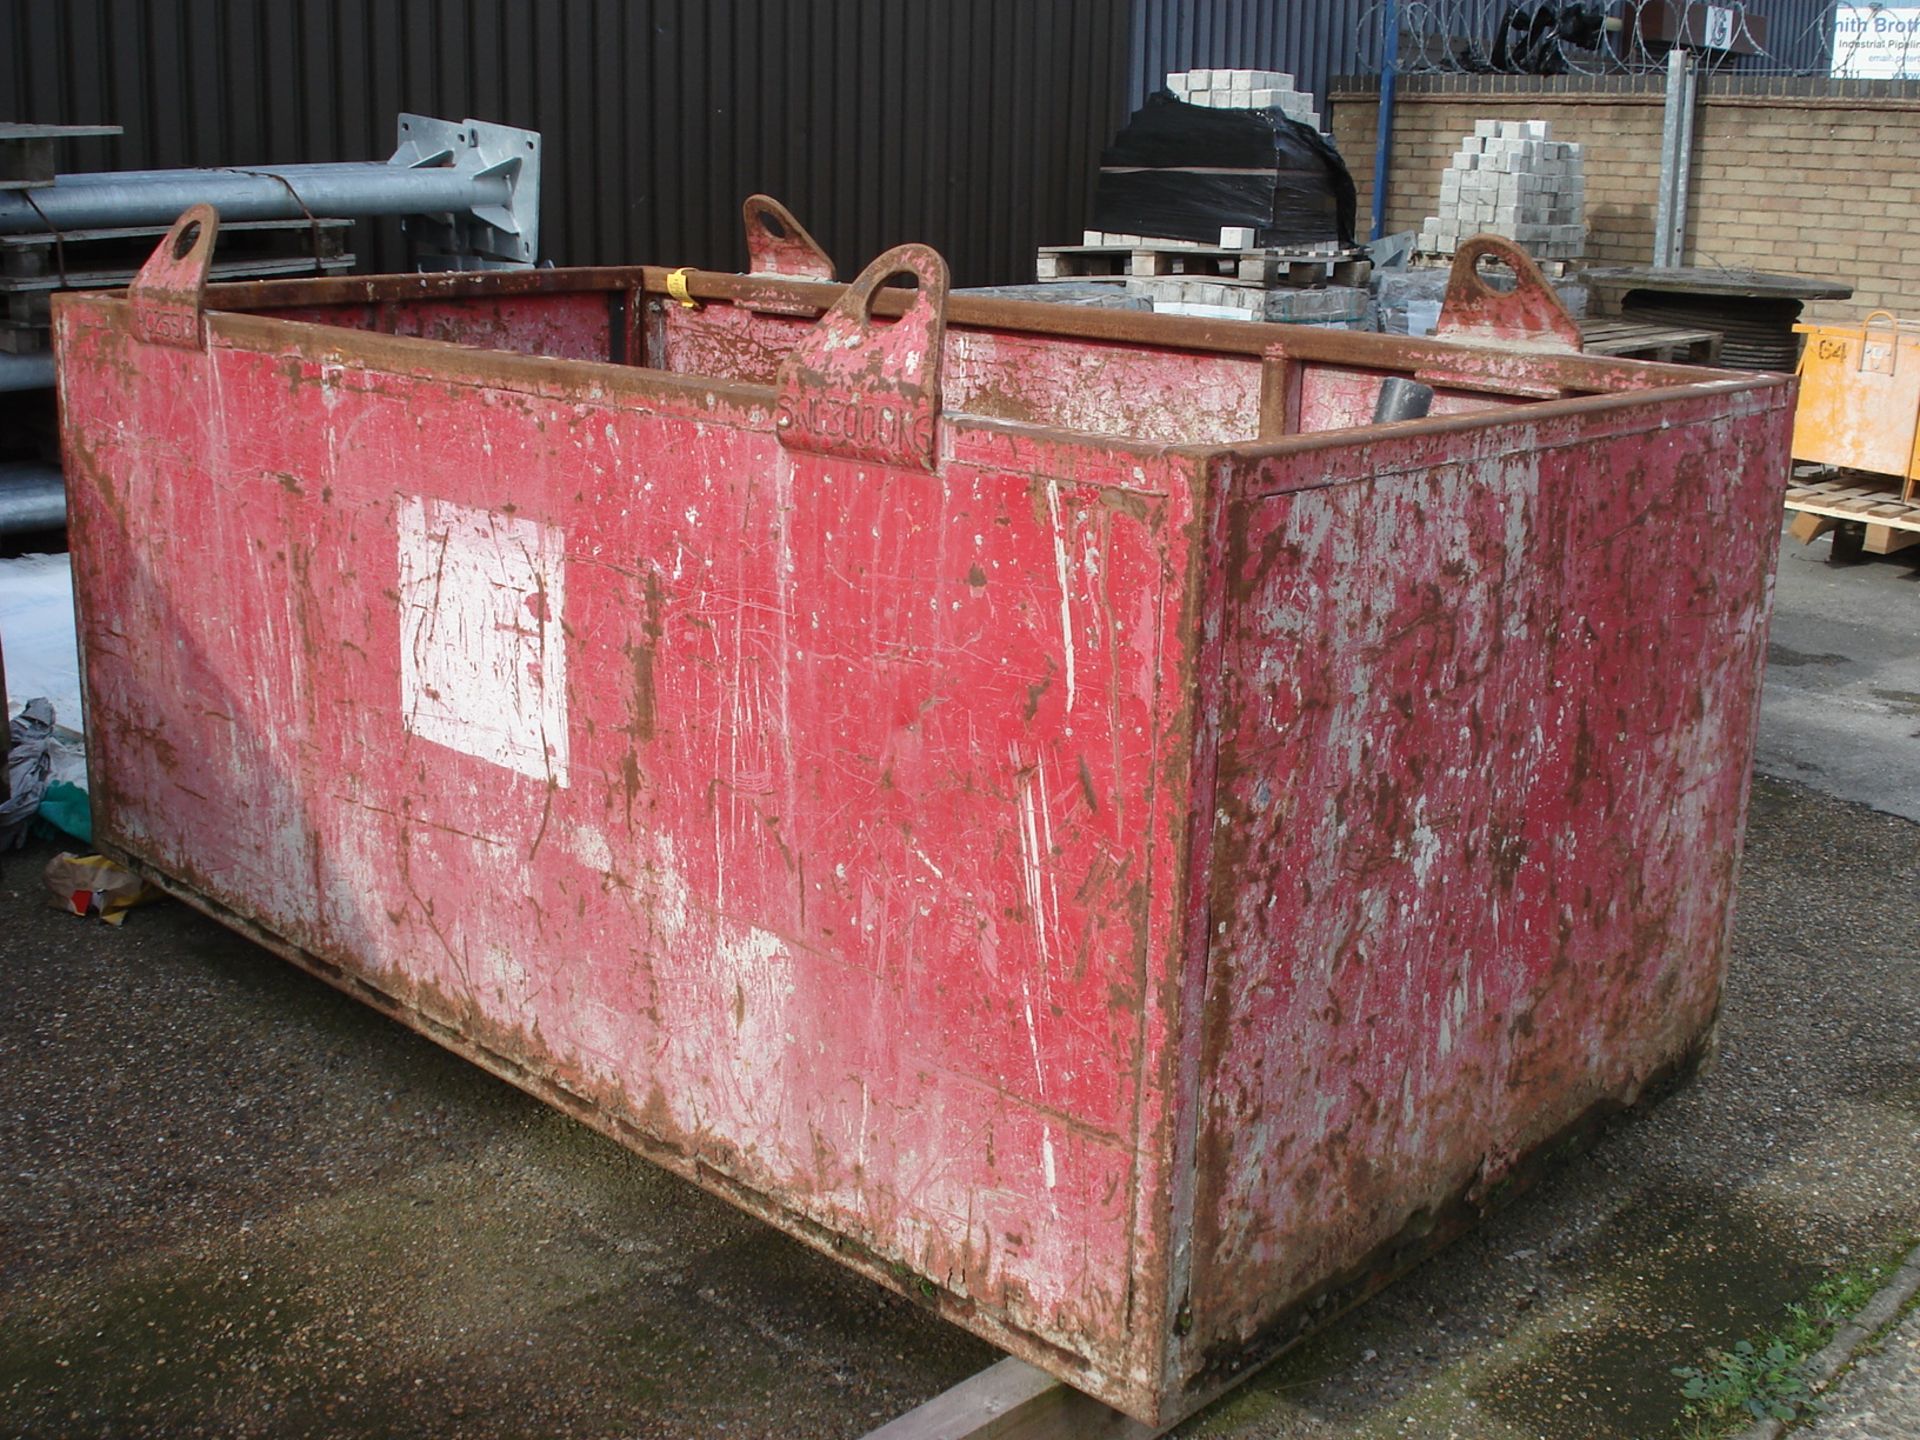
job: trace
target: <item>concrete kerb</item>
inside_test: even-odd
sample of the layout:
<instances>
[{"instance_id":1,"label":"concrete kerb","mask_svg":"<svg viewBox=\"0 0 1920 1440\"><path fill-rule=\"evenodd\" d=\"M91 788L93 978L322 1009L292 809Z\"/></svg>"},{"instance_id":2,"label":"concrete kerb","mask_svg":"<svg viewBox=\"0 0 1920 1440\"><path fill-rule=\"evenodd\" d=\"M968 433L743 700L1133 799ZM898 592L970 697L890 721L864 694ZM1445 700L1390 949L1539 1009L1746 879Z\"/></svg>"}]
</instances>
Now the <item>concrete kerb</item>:
<instances>
[{"instance_id":1,"label":"concrete kerb","mask_svg":"<svg viewBox=\"0 0 1920 1440\"><path fill-rule=\"evenodd\" d=\"M1862 1346L1893 1324L1916 1295L1920 1295L1920 1246L1914 1246L1890 1280L1857 1314L1839 1328L1832 1340L1806 1363L1801 1374L1810 1391L1822 1395L1833 1380L1849 1365ZM1765 1420L1738 1433L1733 1440L1777 1440L1799 1421Z\"/></svg>"}]
</instances>

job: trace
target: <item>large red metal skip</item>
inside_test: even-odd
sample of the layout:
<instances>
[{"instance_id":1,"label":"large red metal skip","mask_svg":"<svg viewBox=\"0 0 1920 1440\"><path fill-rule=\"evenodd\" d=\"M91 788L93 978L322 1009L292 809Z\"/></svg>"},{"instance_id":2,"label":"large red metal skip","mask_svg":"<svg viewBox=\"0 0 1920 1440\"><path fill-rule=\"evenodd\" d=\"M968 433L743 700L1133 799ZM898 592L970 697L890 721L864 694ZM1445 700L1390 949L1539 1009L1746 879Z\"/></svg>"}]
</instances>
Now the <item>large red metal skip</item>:
<instances>
[{"instance_id":1,"label":"large red metal skip","mask_svg":"<svg viewBox=\"0 0 1920 1440\"><path fill-rule=\"evenodd\" d=\"M1143 1419L1184 1414L1333 1303L1362 1293L1513 1176L1528 1154L1698 1056L1717 1004L1742 823L1790 416L1791 381L1378 338L951 300L937 255L903 246L847 288L801 279L683 275L640 269L200 288L212 213L124 298L62 297L56 319L99 834L109 847L285 954L885 1283L917 1291L958 1322ZM1435 420L1367 428L1384 374L1445 374Z\"/></svg>"}]
</instances>

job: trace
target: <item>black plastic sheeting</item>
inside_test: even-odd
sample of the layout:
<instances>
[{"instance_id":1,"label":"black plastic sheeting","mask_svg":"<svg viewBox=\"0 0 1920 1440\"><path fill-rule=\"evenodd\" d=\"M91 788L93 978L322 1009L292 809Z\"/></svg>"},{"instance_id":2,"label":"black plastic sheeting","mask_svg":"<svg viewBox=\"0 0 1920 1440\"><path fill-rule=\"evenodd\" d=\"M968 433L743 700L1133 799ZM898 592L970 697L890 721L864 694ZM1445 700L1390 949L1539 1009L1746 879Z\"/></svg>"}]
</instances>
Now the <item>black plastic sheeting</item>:
<instances>
[{"instance_id":1,"label":"black plastic sheeting","mask_svg":"<svg viewBox=\"0 0 1920 1440\"><path fill-rule=\"evenodd\" d=\"M1308 125L1290 120L1279 110L1216 109L1187 104L1165 90L1151 94L1104 153L1096 193L1094 228L1109 232L1217 243L1222 227L1252 227L1259 247L1283 248L1327 242L1353 245L1357 198L1352 177L1332 143Z\"/></svg>"}]
</instances>

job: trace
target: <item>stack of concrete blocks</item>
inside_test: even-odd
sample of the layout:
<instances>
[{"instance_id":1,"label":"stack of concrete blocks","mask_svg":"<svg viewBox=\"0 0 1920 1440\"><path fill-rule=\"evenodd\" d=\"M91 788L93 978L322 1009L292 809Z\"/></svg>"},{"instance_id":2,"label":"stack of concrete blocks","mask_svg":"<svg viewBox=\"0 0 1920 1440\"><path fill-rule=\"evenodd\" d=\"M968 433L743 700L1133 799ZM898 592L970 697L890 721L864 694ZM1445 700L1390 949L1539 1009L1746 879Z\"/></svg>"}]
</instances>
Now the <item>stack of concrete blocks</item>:
<instances>
[{"instance_id":1,"label":"stack of concrete blocks","mask_svg":"<svg viewBox=\"0 0 1920 1440\"><path fill-rule=\"evenodd\" d=\"M1219 248L1228 250L1251 251L1263 251L1257 242L1258 231L1250 227L1222 227L1220 233ZM1303 255L1337 255L1345 253L1348 248L1336 240L1297 244L1286 247L1285 253Z\"/></svg>"},{"instance_id":2,"label":"stack of concrete blocks","mask_svg":"<svg viewBox=\"0 0 1920 1440\"><path fill-rule=\"evenodd\" d=\"M1451 255L1462 241L1482 232L1512 239L1537 260L1577 261L1585 251L1584 178L1580 144L1554 141L1545 120L1509 121L1479 120L1441 176L1439 214L1426 219L1419 233L1418 250Z\"/></svg>"},{"instance_id":3,"label":"stack of concrete blocks","mask_svg":"<svg viewBox=\"0 0 1920 1440\"><path fill-rule=\"evenodd\" d=\"M1082 247L1211 251L1221 250L1252 251L1263 255L1268 252L1257 243L1257 231L1251 227L1222 227L1217 246L1194 240L1083 230ZM1286 255L1342 255L1348 248L1335 241L1323 241L1284 247ZM1040 256L1040 278L1050 278L1059 273L1057 265L1049 269L1051 257L1043 252Z\"/></svg>"},{"instance_id":4,"label":"stack of concrete blocks","mask_svg":"<svg viewBox=\"0 0 1920 1440\"><path fill-rule=\"evenodd\" d=\"M1084 230L1081 243L1083 247L1183 249L1199 250L1207 247L1203 242L1163 237L1153 237L1122 233Z\"/></svg>"},{"instance_id":5,"label":"stack of concrete blocks","mask_svg":"<svg viewBox=\"0 0 1920 1440\"><path fill-rule=\"evenodd\" d=\"M1309 288L1260 287L1198 280L1130 280L1127 289L1150 300L1154 313L1197 317L1262 321L1355 328L1367 317L1369 295L1365 288L1348 286Z\"/></svg>"},{"instance_id":6,"label":"stack of concrete blocks","mask_svg":"<svg viewBox=\"0 0 1920 1440\"><path fill-rule=\"evenodd\" d=\"M1177 98L1191 104L1211 108L1280 110L1289 118L1321 131L1321 117L1315 109L1313 95L1295 91L1291 74L1257 70L1197 69L1166 74L1166 87Z\"/></svg>"}]
</instances>

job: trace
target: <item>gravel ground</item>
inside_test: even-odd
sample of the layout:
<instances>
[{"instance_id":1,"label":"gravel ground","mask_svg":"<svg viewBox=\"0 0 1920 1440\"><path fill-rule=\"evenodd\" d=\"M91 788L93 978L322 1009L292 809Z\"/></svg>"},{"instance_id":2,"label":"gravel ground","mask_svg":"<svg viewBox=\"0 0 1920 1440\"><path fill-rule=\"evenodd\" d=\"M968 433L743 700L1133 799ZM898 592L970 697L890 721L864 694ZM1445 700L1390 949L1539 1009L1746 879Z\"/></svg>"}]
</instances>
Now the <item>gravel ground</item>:
<instances>
[{"instance_id":1,"label":"gravel ground","mask_svg":"<svg viewBox=\"0 0 1920 1440\"><path fill-rule=\"evenodd\" d=\"M0 890L0 1370L0 1433L24 1435L854 1437L990 1362L988 1348L715 1201L174 903L137 910L120 931L43 908L36 882L48 849L8 858ZM1663 1103L1617 1123L1595 1148L1461 1242L1182 1428L1191 1437L1534 1436L1634 1440L1671 1434L1682 1403L1670 1367L1767 1328L1823 1274L1920 1234L1920 1193L1913 1180L1920 1101L1920 962L1906 917L1920 828L1780 781L1758 781L1718 1068Z\"/></svg>"}]
</instances>

